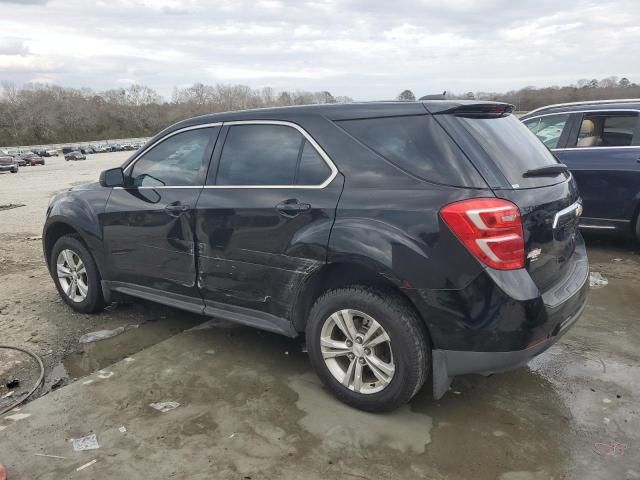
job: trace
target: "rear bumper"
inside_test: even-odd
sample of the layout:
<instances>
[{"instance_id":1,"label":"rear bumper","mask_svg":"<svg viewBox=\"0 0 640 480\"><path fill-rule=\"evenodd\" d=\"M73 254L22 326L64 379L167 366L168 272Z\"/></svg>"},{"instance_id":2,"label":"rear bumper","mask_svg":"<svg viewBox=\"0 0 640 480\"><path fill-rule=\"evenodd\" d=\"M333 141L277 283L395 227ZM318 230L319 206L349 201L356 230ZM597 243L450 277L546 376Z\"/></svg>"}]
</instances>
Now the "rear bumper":
<instances>
[{"instance_id":1,"label":"rear bumper","mask_svg":"<svg viewBox=\"0 0 640 480\"><path fill-rule=\"evenodd\" d=\"M16 169L19 167L16 165L0 165L0 171L11 171Z\"/></svg>"},{"instance_id":2,"label":"rear bumper","mask_svg":"<svg viewBox=\"0 0 640 480\"><path fill-rule=\"evenodd\" d=\"M445 394L454 376L469 374L490 374L512 369L526 365L532 358L543 352L561 338L583 313L586 303L589 286L589 270L584 243L580 243L576 248L573 268L566 277L551 289L543 293L537 292L534 298L527 295L523 298L516 299L503 283L500 290L509 300L504 308L496 307L492 319L485 318L477 325L468 325L458 331L457 340L466 339L469 346L461 348L456 345L449 349L441 343L432 351L434 398L440 398ZM516 291L522 292L522 284L515 283ZM493 296L493 300L504 298Z\"/></svg>"}]
</instances>

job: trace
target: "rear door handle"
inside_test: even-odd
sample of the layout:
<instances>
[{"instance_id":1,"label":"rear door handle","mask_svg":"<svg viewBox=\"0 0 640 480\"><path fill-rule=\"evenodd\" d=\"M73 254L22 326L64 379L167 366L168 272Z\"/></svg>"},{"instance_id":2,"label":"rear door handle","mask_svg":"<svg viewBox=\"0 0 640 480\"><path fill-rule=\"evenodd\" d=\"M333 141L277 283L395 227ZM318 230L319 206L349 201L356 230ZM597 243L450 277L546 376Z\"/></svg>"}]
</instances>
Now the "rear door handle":
<instances>
[{"instance_id":1,"label":"rear door handle","mask_svg":"<svg viewBox=\"0 0 640 480\"><path fill-rule=\"evenodd\" d=\"M165 207L165 210L169 215L174 216L178 216L190 210L190 206L188 205L182 205L170 204Z\"/></svg>"},{"instance_id":2,"label":"rear door handle","mask_svg":"<svg viewBox=\"0 0 640 480\"><path fill-rule=\"evenodd\" d=\"M311 205L307 203L301 203L296 199L290 199L276 205L276 210L278 210L281 215L289 217L294 217L302 212L307 211L311 209Z\"/></svg>"}]
</instances>

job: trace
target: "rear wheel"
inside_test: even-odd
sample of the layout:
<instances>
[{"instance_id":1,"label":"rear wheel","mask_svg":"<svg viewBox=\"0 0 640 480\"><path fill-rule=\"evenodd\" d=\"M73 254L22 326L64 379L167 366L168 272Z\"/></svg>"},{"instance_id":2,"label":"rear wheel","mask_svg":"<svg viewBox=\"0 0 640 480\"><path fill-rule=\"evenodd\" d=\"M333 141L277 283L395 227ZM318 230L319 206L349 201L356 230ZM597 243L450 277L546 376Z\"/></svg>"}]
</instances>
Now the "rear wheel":
<instances>
[{"instance_id":1,"label":"rear wheel","mask_svg":"<svg viewBox=\"0 0 640 480\"><path fill-rule=\"evenodd\" d=\"M76 311L84 313L91 313L103 310L105 303L102 292L99 273L96 265L90 253L81 241L76 236L66 235L57 240L53 247L50 259L50 269L54 278L55 284L62 299Z\"/></svg>"},{"instance_id":2,"label":"rear wheel","mask_svg":"<svg viewBox=\"0 0 640 480\"><path fill-rule=\"evenodd\" d=\"M392 410L409 401L424 384L429 368L429 344L419 319L412 307L397 295L361 286L353 286L327 292L317 300L310 313L306 333L307 346L312 365L327 388L343 402L360 409L375 412Z\"/></svg>"}]
</instances>

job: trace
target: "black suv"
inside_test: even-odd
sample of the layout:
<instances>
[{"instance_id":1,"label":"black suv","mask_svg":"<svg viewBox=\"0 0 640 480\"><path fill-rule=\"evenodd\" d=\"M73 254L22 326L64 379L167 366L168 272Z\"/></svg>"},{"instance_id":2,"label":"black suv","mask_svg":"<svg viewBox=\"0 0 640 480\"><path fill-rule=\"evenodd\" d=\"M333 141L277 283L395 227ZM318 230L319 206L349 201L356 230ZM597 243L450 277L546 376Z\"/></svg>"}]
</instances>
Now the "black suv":
<instances>
[{"instance_id":1,"label":"black suv","mask_svg":"<svg viewBox=\"0 0 640 480\"><path fill-rule=\"evenodd\" d=\"M582 313L588 289L588 265L585 246L577 226L582 207L573 178L538 139L511 114L512 107L501 103L433 101L310 106L248 111L201 116L172 125L152 139L120 167L103 172L99 183L76 187L55 197L49 206L43 236L46 261L62 298L78 312L100 311L117 294L125 294L291 336L304 333L311 363L325 384L340 400L367 411L390 410L408 401L429 378L436 398L445 394L454 375L494 372L523 365L558 339Z\"/></svg>"}]
</instances>

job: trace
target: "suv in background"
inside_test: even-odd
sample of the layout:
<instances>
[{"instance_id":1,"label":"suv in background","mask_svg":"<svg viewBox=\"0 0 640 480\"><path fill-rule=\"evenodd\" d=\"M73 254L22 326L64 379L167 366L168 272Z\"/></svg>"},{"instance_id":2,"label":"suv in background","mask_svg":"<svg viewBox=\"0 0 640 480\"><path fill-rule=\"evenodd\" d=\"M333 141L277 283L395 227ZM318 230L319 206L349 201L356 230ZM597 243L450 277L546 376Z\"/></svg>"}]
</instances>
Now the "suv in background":
<instances>
[{"instance_id":1,"label":"suv in background","mask_svg":"<svg viewBox=\"0 0 640 480\"><path fill-rule=\"evenodd\" d=\"M48 267L62 299L78 312L98 312L117 295L133 296L291 336L305 335L311 363L329 390L346 403L368 411L390 410L408 401L429 378L436 399L445 394L454 375L495 372L523 365L554 343L582 314L589 285L586 249L577 227L581 207L577 187L565 167L514 117L508 104L453 101L426 101L304 106L215 114L185 120L159 133L120 167L102 172L99 183L75 187L54 197L47 210L42 242Z\"/></svg>"},{"instance_id":2,"label":"suv in background","mask_svg":"<svg viewBox=\"0 0 640 480\"><path fill-rule=\"evenodd\" d=\"M580 223L582 229L620 232L633 235L640 240L640 99L581 102L546 106L528 113L520 119L557 157L560 161L567 165L575 178L583 201L584 213Z\"/></svg>"}]
</instances>

